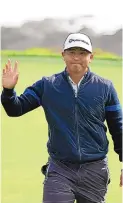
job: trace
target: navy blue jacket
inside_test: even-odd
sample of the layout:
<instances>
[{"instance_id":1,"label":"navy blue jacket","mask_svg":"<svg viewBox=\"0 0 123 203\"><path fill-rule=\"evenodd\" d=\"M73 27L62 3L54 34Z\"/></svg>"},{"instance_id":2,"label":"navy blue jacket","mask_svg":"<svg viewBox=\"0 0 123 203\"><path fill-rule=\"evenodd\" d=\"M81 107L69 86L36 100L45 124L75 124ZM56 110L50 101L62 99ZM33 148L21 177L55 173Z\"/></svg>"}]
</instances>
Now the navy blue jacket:
<instances>
[{"instance_id":1,"label":"navy blue jacket","mask_svg":"<svg viewBox=\"0 0 123 203\"><path fill-rule=\"evenodd\" d=\"M66 70L58 74L55 74L50 77L44 77L31 86L26 89L23 94L18 97L13 89L11 90L7 89L3 89L1 97L1 101L4 108L7 114L12 117L17 117L22 115L40 106L43 107L48 124L49 134L49 139L47 144L48 148L49 155L54 159L58 160L82 163L90 161L97 160L103 158L107 154L108 150L108 142L106 134L107 130L106 126L104 124L105 119L108 125L109 131L112 136L114 144L114 150L119 156L120 161L122 161L122 113L120 104L117 95L116 91L113 86L112 82L97 75L93 73L89 70L80 84L77 97L75 97L73 89L69 81Z\"/></svg>"}]
</instances>

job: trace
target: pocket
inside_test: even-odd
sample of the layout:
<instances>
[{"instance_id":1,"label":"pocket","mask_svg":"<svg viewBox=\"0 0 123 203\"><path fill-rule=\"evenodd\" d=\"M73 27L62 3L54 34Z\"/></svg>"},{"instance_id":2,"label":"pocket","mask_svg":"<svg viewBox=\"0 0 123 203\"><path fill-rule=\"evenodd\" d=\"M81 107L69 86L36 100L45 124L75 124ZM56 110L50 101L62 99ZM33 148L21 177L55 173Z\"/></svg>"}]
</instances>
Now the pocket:
<instances>
[{"instance_id":1,"label":"pocket","mask_svg":"<svg viewBox=\"0 0 123 203\"><path fill-rule=\"evenodd\" d=\"M107 161L106 157L105 159L98 161L87 164L86 163L84 167L85 175L85 179L88 179L86 180L95 187L98 189L96 190L100 190L102 189L107 190L107 186L110 182L110 177L109 170L107 162ZM90 181L91 179L91 183Z\"/></svg>"},{"instance_id":2,"label":"pocket","mask_svg":"<svg viewBox=\"0 0 123 203\"><path fill-rule=\"evenodd\" d=\"M50 159L47 169L46 167L46 171L45 178L43 184L45 184L49 179L57 177L59 175L57 174L61 174L59 173L58 173L59 167L51 160Z\"/></svg>"},{"instance_id":3,"label":"pocket","mask_svg":"<svg viewBox=\"0 0 123 203\"><path fill-rule=\"evenodd\" d=\"M47 163L41 167L41 171L43 175L46 175L47 169L47 168L49 165L49 163Z\"/></svg>"},{"instance_id":4,"label":"pocket","mask_svg":"<svg viewBox=\"0 0 123 203\"><path fill-rule=\"evenodd\" d=\"M99 167L100 168L101 167L102 174L105 180L106 187L110 182L110 174L108 164L108 158L107 157L105 158L100 162Z\"/></svg>"},{"instance_id":5,"label":"pocket","mask_svg":"<svg viewBox=\"0 0 123 203\"><path fill-rule=\"evenodd\" d=\"M43 184L45 184L48 178L49 173L50 163L49 163L46 168L45 173L45 178Z\"/></svg>"},{"instance_id":6,"label":"pocket","mask_svg":"<svg viewBox=\"0 0 123 203\"><path fill-rule=\"evenodd\" d=\"M110 175L108 166L104 166L102 169L102 175L103 175L105 180L106 186L111 182L110 179Z\"/></svg>"}]
</instances>

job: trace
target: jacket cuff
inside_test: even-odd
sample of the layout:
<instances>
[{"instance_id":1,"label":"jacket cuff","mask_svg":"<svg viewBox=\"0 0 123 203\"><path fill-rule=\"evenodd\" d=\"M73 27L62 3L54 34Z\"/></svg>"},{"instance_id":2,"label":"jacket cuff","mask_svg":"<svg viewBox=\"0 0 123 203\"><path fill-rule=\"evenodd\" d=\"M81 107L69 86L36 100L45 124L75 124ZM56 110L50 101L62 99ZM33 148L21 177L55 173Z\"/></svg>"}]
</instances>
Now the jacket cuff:
<instances>
[{"instance_id":1,"label":"jacket cuff","mask_svg":"<svg viewBox=\"0 0 123 203\"><path fill-rule=\"evenodd\" d=\"M14 89L11 89L3 88L3 92L2 92L4 96L13 96L14 92Z\"/></svg>"}]
</instances>

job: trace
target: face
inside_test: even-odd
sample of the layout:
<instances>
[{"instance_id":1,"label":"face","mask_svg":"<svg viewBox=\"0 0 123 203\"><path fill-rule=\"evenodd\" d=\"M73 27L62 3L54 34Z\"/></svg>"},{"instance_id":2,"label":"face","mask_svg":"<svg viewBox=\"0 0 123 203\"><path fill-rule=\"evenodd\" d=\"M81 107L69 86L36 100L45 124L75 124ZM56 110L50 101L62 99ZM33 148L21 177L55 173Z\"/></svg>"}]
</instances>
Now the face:
<instances>
[{"instance_id":1,"label":"face","mask_svg":"<svg viewBox=\"0 0 123 203\"><path fill-rule=\"evenodd\" d=\"M76 73L80 73L82 71L87 69L89 64L92 60L93 58L93 54L84 49L77 47L73 48L72 48L65 50L62 54L63 58L66 64L67 70L70 72Z\"/></svg>"}]
</instances>

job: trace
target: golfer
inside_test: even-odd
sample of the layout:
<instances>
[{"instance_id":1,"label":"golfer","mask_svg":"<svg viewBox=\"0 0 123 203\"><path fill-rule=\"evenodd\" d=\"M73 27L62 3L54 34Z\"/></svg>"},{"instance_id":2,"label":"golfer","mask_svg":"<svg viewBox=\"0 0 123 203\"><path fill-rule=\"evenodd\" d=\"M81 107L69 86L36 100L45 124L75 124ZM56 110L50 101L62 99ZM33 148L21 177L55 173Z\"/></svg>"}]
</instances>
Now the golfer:
<instances>
[{"instance_id":1,"label":"golfer","mask_svg":"<svg viewBox=\"0 0 123 203\"><path fill-rule=\"evenodd\" d=\"M74 203L76 199L77 203L105 203L105 197L110 179L107 156L109 143L106 135L107 131L104 121L105 119L114 144L114 151L118 154L120 163L122 160L122 111L116 91L111 81L101 77L92 72L89 65L93 59L92 48L92 44L89 37L87 35L78 33L73 33L68 35L64 43L62 55L64 61L66 65L64 70L60 73L56 73L50 77L44 77L32 85L25 89L24 93L19 96L17 96L14 89L18 80L18 64L16 61L13 69L10 59L3 70L2 83L3 89L1 97L2 104L8 116L13 117L18 117L41 106L43 107L48 125L49 139L47 144L49 156L49 160L44 182L43 203ZM122 186L122 172L121 170L120 182L120 186Z\"/></svg>"}]
</instances>

